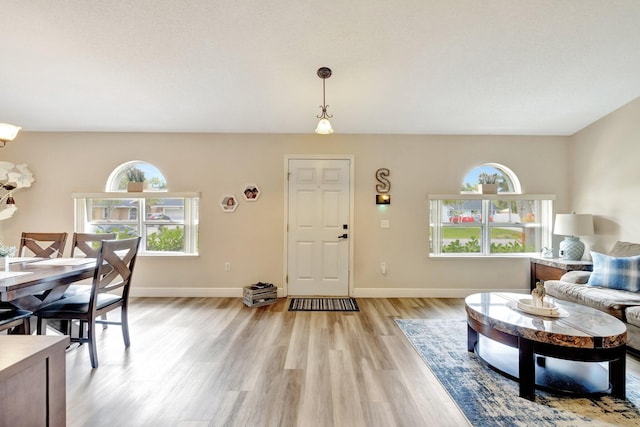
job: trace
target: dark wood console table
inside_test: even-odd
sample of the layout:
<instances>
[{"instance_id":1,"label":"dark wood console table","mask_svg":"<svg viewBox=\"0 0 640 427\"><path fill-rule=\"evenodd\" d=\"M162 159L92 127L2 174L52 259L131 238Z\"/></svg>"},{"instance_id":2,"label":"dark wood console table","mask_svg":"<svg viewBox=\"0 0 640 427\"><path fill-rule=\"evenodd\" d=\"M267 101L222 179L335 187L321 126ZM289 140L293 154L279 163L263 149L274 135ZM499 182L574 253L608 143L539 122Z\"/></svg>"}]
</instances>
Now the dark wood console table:
<instances>
[{"instance_id":1,"label":"dark wood console table","mask_svg":"<svg viewBox=\"0 0 640 427\"><path fill-rule=\"evenodd\" d=\"M531 270L530 283L530 289L533 290L536 286L536 282L550 280L558 280L566 273L570 271L592 271L592 261L569 261L558 258L544 258L532 257L530 261Z\"/></svg>"}]
</instances>

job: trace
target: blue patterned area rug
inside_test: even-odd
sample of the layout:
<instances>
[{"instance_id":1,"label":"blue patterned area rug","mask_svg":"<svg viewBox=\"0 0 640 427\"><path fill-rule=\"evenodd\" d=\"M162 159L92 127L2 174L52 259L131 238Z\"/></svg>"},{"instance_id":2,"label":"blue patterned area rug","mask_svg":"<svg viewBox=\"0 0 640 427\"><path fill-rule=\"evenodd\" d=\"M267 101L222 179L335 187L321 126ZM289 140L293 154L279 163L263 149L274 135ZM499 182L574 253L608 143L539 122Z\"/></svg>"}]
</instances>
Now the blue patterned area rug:
<instances>
[{"instance_id":1,"label":"blue patterned area rug","mask_svg":"<svg viewBox=\"0 0 640 427\"><path fill-rule=\"evenodd\" d=\"M505 377L489 368L475 354L467 351L467 328L465 320L438 320L428 319L412 320L396 319L397 323L422 358L469 420L475 426L619 426L640 426L640 380L627 373L626 400L615 398L607 395L594 397L573 397L536 390L535 403L518 397L519 391L518 383Z\"/></svg>"}]
</instances>

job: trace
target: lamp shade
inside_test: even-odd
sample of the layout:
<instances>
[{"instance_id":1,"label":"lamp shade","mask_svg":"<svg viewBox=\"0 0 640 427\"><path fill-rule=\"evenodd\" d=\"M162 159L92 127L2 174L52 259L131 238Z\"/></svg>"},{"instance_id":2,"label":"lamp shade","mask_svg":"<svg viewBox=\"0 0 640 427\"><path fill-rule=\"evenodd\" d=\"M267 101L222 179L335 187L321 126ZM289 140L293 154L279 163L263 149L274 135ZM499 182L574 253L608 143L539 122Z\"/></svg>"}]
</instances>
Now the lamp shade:
<instances>
[{"instance_id":1,"label":"lamp shade","mask_svg":"<svg viewBox=\"0 0 640 427\"><path fill-rule=\"evenodd\" d=\"M557 214L555 218L554 234L568 236L586 236L594 234L593 219L592 214Z\"/></svg>"},{"instance_id":2,"label":"lamp shade","mask_svg":"<svg viewBox=\"0 0 640 427\"><path fill-rule=\"evenodd\" d=\"M322 118L319 122L317 127L315 131L318 134L329 134L333 133L333 130L331 125L328 119L327 119Z\"/></svg>"},{"instance_id":3,"label":"lamp shade","mask_svg":"<svg viewBox=\"0 0 640 427\"><path fill-rule=\"evenodd\" d=\"M13 141L21 129L21 127L9 124L4 123L0 123L0 141L8 142L9 141Z\"/></svg>"}]
</instances>

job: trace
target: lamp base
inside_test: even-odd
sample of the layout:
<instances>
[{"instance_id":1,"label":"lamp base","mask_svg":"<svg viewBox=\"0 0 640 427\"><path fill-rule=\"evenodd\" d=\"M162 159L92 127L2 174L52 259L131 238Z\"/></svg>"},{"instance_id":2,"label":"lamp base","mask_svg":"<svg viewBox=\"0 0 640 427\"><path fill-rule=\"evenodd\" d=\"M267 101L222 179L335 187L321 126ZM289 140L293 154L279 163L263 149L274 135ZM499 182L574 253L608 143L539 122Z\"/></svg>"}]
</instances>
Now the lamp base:
<instances>
[{"instance_id":1,"label":"lamp base","mask_svg":"<svg viewBox=\"0 0 640 427\"><path fill-rule=\"evenodd\" d=\"M578 261L581 260L584 253L585 245L580 241L578 237L570 236L566 236L564 240L560 242L559 250L560 258L564 260Z\"/></svg>"}]
</instances>

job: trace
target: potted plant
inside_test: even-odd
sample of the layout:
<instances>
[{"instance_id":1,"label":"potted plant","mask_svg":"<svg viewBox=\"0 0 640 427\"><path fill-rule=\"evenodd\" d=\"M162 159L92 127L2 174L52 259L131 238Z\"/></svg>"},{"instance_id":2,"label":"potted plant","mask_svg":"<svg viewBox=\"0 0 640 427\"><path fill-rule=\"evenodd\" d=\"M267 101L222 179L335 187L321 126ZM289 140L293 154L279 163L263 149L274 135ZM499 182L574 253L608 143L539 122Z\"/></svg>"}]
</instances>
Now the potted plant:
<instances>
[{"instance_id":1,"label":"potted plant","mask_svg":"<svg viewBox=\"0 0 640 427\"><path fill-rule=\"evenodd\" d=\"M479 185L478 184L478 189L481 194L497 194L497 186L498 174L496 173L491 174L484 172L479 175L478 181Z\"/></svg>"},{"instance_id":2,"label":"potted plant","mask_svg":"<svg viewBox=\"0 0 640 427\"><path fill-rule=\"evenodd\" d=\"M0 268L5 271L9 271L9 258L15 256L16 252L16 247L5 246L0 240Z\"/></svg>"},{"instance_id":3,"label":"potted plant","mask_svg":"<svg viewBox=\"0 0 640 427\"><path fill-rule=\"evenodd\" d=\"M143 184L145 180L145 175L143 171L135 167L131 167L126 171L127 179L128 179L127 190L130 192L143 192Z\"/></svg>"}]
</instances>

